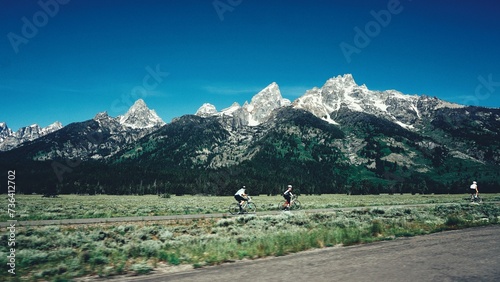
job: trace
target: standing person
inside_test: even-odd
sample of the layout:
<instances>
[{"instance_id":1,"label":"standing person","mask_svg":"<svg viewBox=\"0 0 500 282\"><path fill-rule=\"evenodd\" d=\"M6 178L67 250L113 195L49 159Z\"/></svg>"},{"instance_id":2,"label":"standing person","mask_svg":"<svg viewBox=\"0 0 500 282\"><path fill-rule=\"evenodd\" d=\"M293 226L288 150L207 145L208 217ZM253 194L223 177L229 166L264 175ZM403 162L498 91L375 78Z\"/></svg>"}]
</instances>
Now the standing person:
<instances>
[{"instance_id":1,"label":"standing person","mask_svg":"<svg viewBox=\"0 0 500 282\"><path fill-rule=\"evenodd\" d=\"M242 206L245 201L248 201L248 199L246 191L246 187L244 186L236 192L234 196L234 197L238 203L239 207L239 212L242 213Z\"/></svg>"},{"instance_id":2,"label":"standing person","mask_svg":"<svg viewBox=\"0 0 500 282\"><path fill-rule=\"evenodd\" d=\"M474 180L470 187L471 199L471 201L473 201L475 200L473 199L478 197L478 193L477 182L475 181Z\"/></svg>"},{"instance_id":3,"label":"standing person","mask_svg":"<svg viewBox=\"0 0 500 282\"><path fill-rule=\"evenodd\" d=\"M287 190L283 193L283 197L286 199L285 208L286 209L288 210L290 207L291 197L293 196L292 191L292 185L288 185Z\"/></svg>"}]
</instances>

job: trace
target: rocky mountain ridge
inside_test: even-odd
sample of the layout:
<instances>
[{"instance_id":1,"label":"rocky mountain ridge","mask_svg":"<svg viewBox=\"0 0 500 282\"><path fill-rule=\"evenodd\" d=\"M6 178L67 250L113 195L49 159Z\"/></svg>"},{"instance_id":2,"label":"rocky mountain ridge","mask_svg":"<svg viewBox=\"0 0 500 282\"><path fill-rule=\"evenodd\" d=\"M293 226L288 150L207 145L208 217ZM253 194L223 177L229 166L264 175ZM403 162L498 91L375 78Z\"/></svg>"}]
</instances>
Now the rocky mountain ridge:
<instances>
[{"instance_id":1,"label":"rocky mountain ridge","mask_svg":"<svg viewBox=\"0 0 500 282\"><path fill-rule=\"evenodd\" d=\"M115 118L111 117L105 112L98 113L92 120L98 123L99 129L92 134L96 135L87 139L102 143L102 137L107 134L111 136L108 144L99 144L100 148L107 147L112 152L119 150L120 146L119 144L132 142L157 129L166 123L158 116L154 110L149 109L142 99L138 99L129 109L126 113ZM0 151L7 151L17 147L27 142L40 138L64 128L60 122L56 122L44 128L40 128L37 124L21 128L14 134L4 123L0 123ZM48 157L47 155L40 159L62 157L69 157L71 158L82 157L82 154L78 153L72 157L70 153L64 153L60 151L50 153ZM94 155L93 158L102 158L106 156ZM111 144L117 145L113 149ZM75 152L73 147L69 151Z\"/></svg>"},{"instance_id":2,"label":"rocky mountain ridge","mask_svg":"<svg viewBox=\"0 0 500 282\"><path fill-rule=\"evenodd\" d=\"M294 182L311 192L325 193L355 191L361 187L372 187L381 185L387 189L406 191L433 186L437 192L447 182L466 182L472 178L493 183L500 181L492 171L500 167L500 110L462 106L426 96L406 95L394 90L372 91L364 85L358 86L350 74L329 79L321 88L313 88L293 102L283 98L277 84L272 83L241 106L237 103L218 112L214 105L205 104L193 115L185 115L166 124L142 101L137 101L125 115L114 118L104 112L85 122L71 124L57 131L0 154L0 160L16 158L25 166L29 166L19 156L35 161L32 165L40 165L44 162L78 159L85 162L61 187L65 189L83 189L72 184L85 182L89 187L98 183L113 193L123 193L133 183L158 183L177 193L195 193L202 189L203 193L226 194L235 184L248 183L257 187L277 186L282 182Z\"/></svg>"},{"instance_id":3,"label":"rocky mountain ridge","mask_svg":"<svg viewBox=\"0 0 500 282\"><path fill-rule=\"evenodd\" d=\"M43 128L36 124L21 128L14 133L4 122L0 123L0 151L7 151L16 147L25 142L31 141L56 131L62 128L63 126L61 123L56 121L48 126Z\"/></svg>"},{"instance_id":4,"label":"rocky mountain ridge","mask_svg":"<svg viewBox=\"0 0 500 282\"><path fill-rule=\"evenodd\" d=\"M10 151L16 152L15 148L19 148L20 155L36 161L41 161L61 159L98 160L104 159L109 157L120 151L125 145L134 142L148 134L157 130L166 124L154 111L149 109L143 100L139 98L129 109L125 114L117 117L111 117L105 112L98 113L93 119L82 122L75 122L52 132L48 131L44 134L35 139L22 142L15 147L10 149ZM7 139L1 144L5 144Z\"/></svg>"},{"instance_id":5,"label":"rocky mountain ridge","mask_svg":"<svg viewBox=\"0 0 500 282\"><path fill-rule=\"evenodd\" d=\"M273 82L254 96L252 98L250 103L246 102L241 106L236 102L229 107L217 113L216 107L212 104L206 103L201 106L195 114L202 117L219 116L227 116L235 118L235 123L239 126L256 126L266 122L271 115L273 111L279 108L285 107L291 104L290 100L283 98L278 85L274 82Z\"/></svg>"},{"instance_id":6,"label":"rocky mountain ridge","mask_svg":"<svg viewBox=\"0 0 500 282\"><path fill-rule=\"evenodd\" d=\"M459 109L465 106L449 102L424 95L408 95L395 90L376 91L370 90L364 85L357 85L350 73L328 79L321 88L315 87L292 102L287 99L282 98L278 85L274 82L253 97L251 103L245 103L242 107L236 102L230 107L219 112L214 105L207 103L203 104L195 114L202 117L217 116L225 115L238 117L239 124L253 126L259 125L267 120L274 110L291 105L293 108L305 110L324 120L334 124L338 124L335 120L336 115L342 106L354 111L368 113L391 121L408 129L415 129L419 127L419 121L426 116L431 116L433 112L441 108Z\"/></svg>"}]
</instances>

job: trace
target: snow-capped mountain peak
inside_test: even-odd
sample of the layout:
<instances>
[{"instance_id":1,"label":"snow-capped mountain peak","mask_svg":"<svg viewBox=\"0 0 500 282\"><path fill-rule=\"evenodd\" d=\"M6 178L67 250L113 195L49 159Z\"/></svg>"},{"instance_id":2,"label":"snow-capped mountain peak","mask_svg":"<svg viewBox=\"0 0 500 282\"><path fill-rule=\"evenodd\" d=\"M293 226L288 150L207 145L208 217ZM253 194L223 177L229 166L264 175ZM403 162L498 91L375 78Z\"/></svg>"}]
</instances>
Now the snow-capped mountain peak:
<instances>
[{"instance_id":1,"label":"snow-capped mountain peak","mask_svg":"<svg viewBox=\"0 0 500 282\"><path fill-rule=\"evenodd\" d=\"M156 113L155 111L148 108L146 104L143 99L138 99L130 108L127 113L121 116L117 117L119 123L127 127L134 128L149 128L157 126L163 126L165 123Z\"/></svg>"},{"instance_id":2,"label":"snow-capped mountain peak","mask_svg":"<svg viewBox=\"0 0 500 282\"><path fill-rule=\"evenodd\" d=\"M29 126L23 127L18 130L14 132L4 123L0 123L0 151L4 151L9 150L16 147L25 142L34 140L41 137L56 131L63 127L60 122L56 121L48 126L42 128L37 124L33 124Z\"/></svg>"},{"instance_id":3,"label":"snow-capped mountain peak","mask_svg":"<svg viewBox=\"0 0 500 282\"><path fill-rule=\"evenodd\" d=\"M207 117L218 113L215 106L209 103L204 103L197 111L195 114L195 115L203 117Z\"/></svg>"},{"instance_id":4,"label":"snow-capped mountain peak","mask_svg":"<svg viewBox=\"0 0 500 282\"><path fill-rule=\"evenodd\" d=\"M449 103L439 100L439 102L424 99L418 95L407 95L395 90L376 91L370 90L364 85L357 85L351 74L347 74L329 79L320 89L316 87L308 91L301 97L294 101L293 106L296 108L304 109L323 119L335 124L335 113L344 107L352 111L363 112L388 119L408 129L412 129L414 124L421 118L422 111L427 110L434 110L440 107L461 107L460 105Z\"/></svg>"},{"instance_id":5,"label":"snow-capped mountain peak","mask_svg":"<svg viewBox=\"0 0 500 282\"><path fill-rule=\"evenodd\" d=\"M291 104L290 100L283 98L280 91L279 87L277 83L273 82L254 96L249 104L245 104L241 109L247 113L248 113L248 125L254 126L262 123L266 121L274 110Z\"/></svg>"},{"instance_id":6,"label":"snow-capped mountain peak","mask_svg":"<svg viewBox=\"0 0 500 282\"><path fill-rule=\"evenodd\" d=\"M3 142L5 139L13 134L12 130L9 128L5 122L0 122L0 142Z\"/></svg>"},{"instance_id":7,"label":"snow-capped mountain peak","mask_svg":"<svg viewBox=\"0 0 500 282\"><path fill-rule=\"evenodd\" d=\"M35 124L21 128L12 135L19 139L26 141L30 141L35 139L53 132L62 128L62 124L57 121L53 123L46 127L42 128L37 124Z\"/></svg>"},{"instance_id":8,"label":"snow-capped mountain peak","mask_svg":"<svg viewBox=\"0 0 500 282\"><path fill-rule=\"evenodd\" d=\"M337 88L343 88L354 87L358 86L355 81L352 75L353 74L344 74L343 76L339 75L335 77L328 79L324 86L328 86L330 85L334 86L337 86Z\"/></svg>"},{"instance_id":9,"label":"snow-capped mountain peak","mask_svg":"<svg viewBox=\"0 0 500 282\"><path fill-rule=\"evenodd\" d=\"M395 90L376 91L368 89L365 84L358 85L351 74L344 74L328 79L322 87L315 87L305 92L305 94L292 102L282 97L278 84L274 82L270 84L254 96L249 103L247 102L241 107L236 103L220 112L216 111L215 106L208 104L203 105L196 114L200 116L223 115L233 116L237 120L236 124L254 126L258 125L268 120L274 110L291 105L295 108L305 110L326 121L336 124L335 117L342 108L357 112L363 112L387 119L409 129L414 128L414 124L431 111L441 108L458 108L464 106L443 101L436 98L431 100L427 96L407 95Z\"/></svg>"},{"instance_id":10,"label":"snow-capped mountain peak","mask_svg":"<svg viewBox=\"0 0 500 282\"><path fill-rule=\"evenodd\" d=\"M41 129L41 134L44 135L51 133L60 129L63 127L62 123L58 121L55 122L49 125L48 126Z\"/></svg>"},{"instance_id":11,"label":"snow-capped mountain peak","mask_svg":"<svg viewBox=\"0 0 500 282\"><path fill-rule=\"evenodd\" d=\"M234 112L240 109L241 107L238 102L234 102L232 105L222 110L221 111L219 114L224 115L232 116Z\"/></svg>"},{"instance_id":12,"label":"snow-capped mountain peak","mask_svg":"<svg viewBox=\"0 0 500 282\"><path fill-rule=\"evenodd\" d=\"M291 104L290 100L283 98L277 83L273 82L252 97L250 104L247 100L241 107L236 101L229 107L217 112L214 106L208 103L203 104L195 114L202 117L215 116L231 116L238 119L238 124L254 126L258 125L266 121L275 109L286 106Z\"/></svg>"}]
</instances>

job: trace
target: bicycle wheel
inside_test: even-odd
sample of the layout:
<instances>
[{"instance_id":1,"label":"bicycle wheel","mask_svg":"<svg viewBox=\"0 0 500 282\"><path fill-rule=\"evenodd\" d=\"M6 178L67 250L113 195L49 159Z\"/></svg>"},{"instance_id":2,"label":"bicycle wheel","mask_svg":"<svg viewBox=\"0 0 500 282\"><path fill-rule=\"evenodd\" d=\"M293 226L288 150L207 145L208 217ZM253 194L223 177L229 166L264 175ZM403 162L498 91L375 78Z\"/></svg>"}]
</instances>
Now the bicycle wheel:
<instances>
[{"instance_id":1,"label":"bicycle wheel","mask_svg":"<svg viewBox=\"0 0 500 282\"><path fill-rule=\"evenodd\" d=\"M291 208L293 210L299 210L301 209L301 205L300 201L296 200L295 200L292 205Z\"/></svg>"},{"instance_id":2,"label":"bicycle wheel","mask_svg":"<svg viewBox=\"0 0 500 282\"><path fill-rule=\"evenodd\" d=\"M249 202L246 207L245 209L246 213L255 213L256 211L256 206L253 202Z\"/></svg>"},{"instance_id":3,"label":"bicycle wheel","mask_svg":"<svg viewBox=\"0 0 500 282\"><path fill-rule=\"evenodd\" d=\"M234 215L238 214L240 210L239 211L239 207L238 203L234 203L229 206L228 210L230 214Z\"/></svg>"},{"instance_id":4,"label":"bicycle wheel","mask_svg":"<svg viewBox=\"0 0 500 282\"><path fill-rule=\"evenodd\" d=\"M278 207L278 210L282 211L286 209L286 201L284 200L279 203L277 209Z\"/></svg>"}]
</instances>

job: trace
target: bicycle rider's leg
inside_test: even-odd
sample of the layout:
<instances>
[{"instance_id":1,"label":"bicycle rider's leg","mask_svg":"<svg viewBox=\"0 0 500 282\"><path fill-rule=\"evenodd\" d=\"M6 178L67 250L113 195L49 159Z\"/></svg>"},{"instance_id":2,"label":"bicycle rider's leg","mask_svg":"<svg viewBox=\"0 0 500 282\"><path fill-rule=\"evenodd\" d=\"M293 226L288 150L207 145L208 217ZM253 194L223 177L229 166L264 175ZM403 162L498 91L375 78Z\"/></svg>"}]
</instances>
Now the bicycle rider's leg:
<instances>
[{"instance_id":1,"label":"bicycle rider's leg","mask_svg":"<svg viewBox=\"0 0 500 282\"><path fill-rule=\"evenodd\" d=\"M235 195L235 198L238 203L240 214L242 211L242 205L244 202L243 197L239 195Z\"/></svg>"},{"instance_id":2,"label":"bicycle rider's leg","mask_svg":"<svg viewBox=\"0 0 500 282\"><path fill-rule=\"evenodd\" d=\"M286 207L284 208L288 209L290 208L291 198L290 194L289 196L288 194L286 197L285 195L286 203Z\"/></svg>"}]
</instances>

